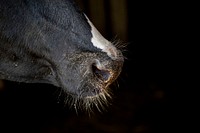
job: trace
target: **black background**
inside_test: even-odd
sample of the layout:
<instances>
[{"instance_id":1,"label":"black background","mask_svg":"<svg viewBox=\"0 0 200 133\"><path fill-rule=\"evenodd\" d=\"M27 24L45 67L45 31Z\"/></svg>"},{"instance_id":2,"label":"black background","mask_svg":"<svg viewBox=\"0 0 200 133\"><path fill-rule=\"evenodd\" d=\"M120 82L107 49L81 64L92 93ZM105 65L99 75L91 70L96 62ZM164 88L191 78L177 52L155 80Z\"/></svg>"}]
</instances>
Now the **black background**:
<instances>
[{"instance_id":1,"label":"black background","mask_svg":"<svg viewBox=\"0 0 200 133\"><path fill-rule=\"evenodd\" d=\"M181 59L181 55L179 51L180 44L184 39L182 35L184 31L183 24L181 19L184 13L181 8L180 3L168 2L157 2L131 1L127 0L127 25L126 38L121 39L128 44L124 53L126 58L123 70L118 80L119 88L116 84L112 86L114 97L112 103L104 113L95 112L90 118L87 114L79 112L78 114L73 110L68 109L68 107L57 103L54 93L57 88L50 85L40 84L30 84L16 83L7 81L3 81L4 86L0 92L0 133L17 131L31 133L31 132L44 133L84 132L89 133L93 132L98 133L161 133L178 132L182 129L180 125L181 119L181 111L180 107L181 103L179 90L180 74L181 67L179 63ZM114 35L112 29L108 27L111 23L107 22L107 29L105 37L110 38ZM108 10L110 7L104 6ZM86 13L90 14L87 9Z\"/></svg>"}]
</instances>

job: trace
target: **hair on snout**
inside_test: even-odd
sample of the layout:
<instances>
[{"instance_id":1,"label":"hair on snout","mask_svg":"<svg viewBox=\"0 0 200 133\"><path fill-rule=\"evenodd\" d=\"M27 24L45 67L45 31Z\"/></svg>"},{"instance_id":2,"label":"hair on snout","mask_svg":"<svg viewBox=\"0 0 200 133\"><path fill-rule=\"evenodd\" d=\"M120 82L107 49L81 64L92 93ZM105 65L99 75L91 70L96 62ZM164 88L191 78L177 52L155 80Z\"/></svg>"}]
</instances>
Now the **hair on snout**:
<instances>
[{"instance_id":1,"label":"hair on snout","mask_svg":"<svg viewBox=\"0 0 200 133\"><path fill-rule=\"evenodd\" d=\"M93 96L81 97L83 96L78 96L71 94L67 93L62 89L57 90L56 92L58 103L62 102L63 105L67 107L76 111L77 115L79 111L81 111L85 112L90 115L93 114L94 114L94 110L97 110L101 113L106 111L107 109L111 104L113 99L112 98L113 93L111 92L110 88L107 88L97 95Z\"/></svg>"}]
</instances>

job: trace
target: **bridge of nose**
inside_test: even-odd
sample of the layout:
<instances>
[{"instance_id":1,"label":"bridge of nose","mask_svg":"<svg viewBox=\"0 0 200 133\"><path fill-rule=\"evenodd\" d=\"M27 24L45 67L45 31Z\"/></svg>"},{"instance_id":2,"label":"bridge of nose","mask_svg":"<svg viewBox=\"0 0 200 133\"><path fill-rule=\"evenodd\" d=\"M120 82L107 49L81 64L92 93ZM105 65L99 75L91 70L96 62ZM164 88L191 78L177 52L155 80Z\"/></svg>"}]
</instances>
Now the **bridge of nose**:
<instances>
[{"instance_id":1,"label":"bridge of nose","mask_svg":"<svg viewBox=\"0 0 200 133\"><path fill-rule=\"evenodd\" d=\"M110 58L114 60L118 58L120 54L120 53L114 45L109 41L102 36L100 32L99 32L88 18L85 14L86 20L87 18L88 23L91 27L91 31L92 35L91 41L94 47L98 47L97 48L102 50L102 52L105 52Z\"/></svg>"}]
</instances>

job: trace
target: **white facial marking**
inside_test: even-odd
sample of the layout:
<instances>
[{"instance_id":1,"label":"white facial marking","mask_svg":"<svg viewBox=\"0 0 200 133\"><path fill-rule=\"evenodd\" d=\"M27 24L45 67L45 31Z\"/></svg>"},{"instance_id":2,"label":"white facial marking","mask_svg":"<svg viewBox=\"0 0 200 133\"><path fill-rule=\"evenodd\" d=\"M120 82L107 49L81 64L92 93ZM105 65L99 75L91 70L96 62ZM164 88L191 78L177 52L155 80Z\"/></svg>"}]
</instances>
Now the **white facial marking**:
<instances>
[{"instance_id":1,"label":"white facial marking","mask_svg":"<svg viewBox=\"0 0 200 133\"><path fill-rule=\"evenodd\" d=\"M91 31L92 35L91 41L94 46L102 50L102 51L107 53L107 55L113 59L117 57L117 50L114 45L103 37L100 33L94 26L90 20L88 19L86 15L84 16L87 18L88 22L90 25L92 29Z\"/></svg>"}]
</instances>

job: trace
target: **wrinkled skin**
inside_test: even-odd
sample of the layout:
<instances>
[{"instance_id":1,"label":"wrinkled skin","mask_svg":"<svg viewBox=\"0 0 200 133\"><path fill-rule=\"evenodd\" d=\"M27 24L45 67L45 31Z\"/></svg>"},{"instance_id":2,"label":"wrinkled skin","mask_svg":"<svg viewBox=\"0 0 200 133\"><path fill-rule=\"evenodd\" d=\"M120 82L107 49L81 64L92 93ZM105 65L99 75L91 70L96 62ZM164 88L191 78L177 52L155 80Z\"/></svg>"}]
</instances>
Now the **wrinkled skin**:
<instances>
[{"instance_id":1,"label":"wrinkled skin","mask_svg":"<svg viewBox=\"0 0 200 133\"><path fill-rule=\"evenodd\" d=\"M100 99L106 100L105 96L107 95L108 86L117 78L121 71L123 63L123 58L122 53L113 46L109 46L106 50L97 47L91 40L94 35L91 33L92 27L88 19L76 6L72 0L1 0L0 3L0 79L4 79L12 81L30 83L46 83L54 85L62 89L64 93L68 94L75 99L74 102L77 102L77 100L84 99L82 103L88 104L94 100L99 98Z\"/></svg>"}]
</instances>

